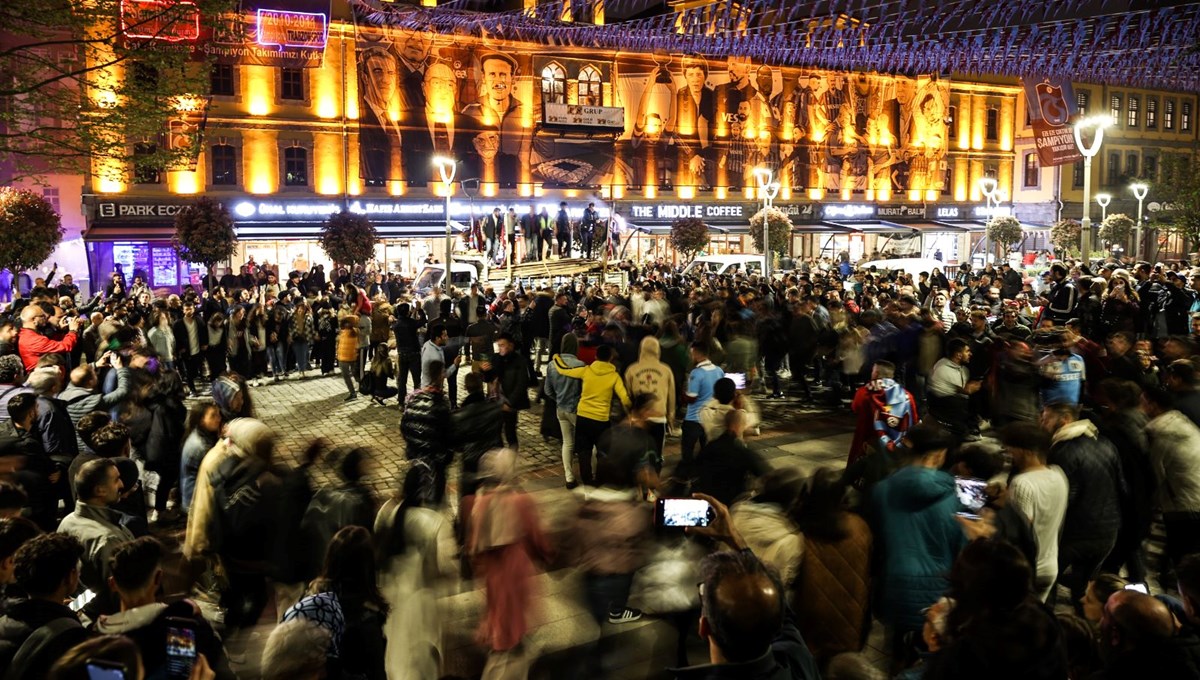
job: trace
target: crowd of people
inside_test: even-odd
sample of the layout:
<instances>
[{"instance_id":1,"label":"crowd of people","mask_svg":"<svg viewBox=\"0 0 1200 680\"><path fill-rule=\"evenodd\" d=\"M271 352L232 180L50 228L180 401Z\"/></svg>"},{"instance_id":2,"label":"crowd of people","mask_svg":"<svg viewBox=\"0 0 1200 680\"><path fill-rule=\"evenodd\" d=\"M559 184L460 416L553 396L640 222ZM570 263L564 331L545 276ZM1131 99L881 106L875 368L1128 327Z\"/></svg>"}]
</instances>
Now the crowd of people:
<instances>
[{"instance_id":1,"label":"crowd of people","mask_svg":"<svg viewBox=\"0 0 1200 680\"><path fill-rule=\"evenodd\" d=\"M1200 365L1200 278L1180 263L1055 263L1043 272L1001 267L908 273L859 269L842 261L806 261L770 280L740 274L686 278L664 261L625 266L626 285L570 280L411 294L403 277L358 270L280 272L255 264L177 294L157 296L119 270L94 298L41 280L0 317L0 661L7 678L87 678L91 668L120 669L127 678L439 678L446 670L438 585L473 578L486 594L478 632L486 678L524 678L536 660L527 643L537 573L569 564L582 576L583 606L601 629L655 616L676 628L676 678L1200 677ZM330 435L300 451L282 451L278 432L254 414L263 383L336 376L362 407L395 413L407 460L392 496L382 500L372 491L373 452ZM845 466L803 477L795 466L774 467L752 445L767 403L791 425L805 426L799 403L853 414L855 430ZM569 517L543 517L516 474L539 403L538 435L561 443L562 482L575 500ZM702 524L682 531L656 523L658 500L684 497L708 503ZM574 678L610 673L616 638L601 636L572 658ZM862 652L875 622L887 631L888 669L876 668ZM1165 538L1161 555L1147 549L1158 524ZM264 645L248 632L273 621Z\"/></svg>"}]
</instances>

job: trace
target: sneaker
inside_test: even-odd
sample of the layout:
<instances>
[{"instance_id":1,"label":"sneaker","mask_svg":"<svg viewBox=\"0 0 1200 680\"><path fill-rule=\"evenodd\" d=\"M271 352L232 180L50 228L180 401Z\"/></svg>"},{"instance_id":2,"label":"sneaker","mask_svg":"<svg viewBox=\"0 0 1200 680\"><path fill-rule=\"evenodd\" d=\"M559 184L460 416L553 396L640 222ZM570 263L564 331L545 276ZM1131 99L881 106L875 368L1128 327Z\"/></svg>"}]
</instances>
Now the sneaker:
<instances>
[{"instance_id":1,"label":"sneaker","mask_svg":"<svg viewBox=\"0 0 1200 680\"><path fill-rule=\"evenodd\" d=\"M347 402L356 399L357 395L353 393L351 393L343 400Z\"/></svg>"},{"instance_id":2,"label":"sneaker","mask_svg":"<svg viewBox=\"0 0 1200 680\"><path fill-rule=\"evenodd\" d=\"M626 607L621 610L616 612L610 612L608 616L608 620L610 624L623 624L635 622L641 619L643 615L641 611L636 609Z\"/></svg>"},{"instance_id":3,"label":"sneaker","mask_svg":"<svg viewBox=\"0 0 1200 680\"><path fill-rule=\"evenodd\" d=\"M565 488L568 490L572 490L578 487L579 483L574 480L570 480L565 483Z\"/></svg>"}]
</instances>

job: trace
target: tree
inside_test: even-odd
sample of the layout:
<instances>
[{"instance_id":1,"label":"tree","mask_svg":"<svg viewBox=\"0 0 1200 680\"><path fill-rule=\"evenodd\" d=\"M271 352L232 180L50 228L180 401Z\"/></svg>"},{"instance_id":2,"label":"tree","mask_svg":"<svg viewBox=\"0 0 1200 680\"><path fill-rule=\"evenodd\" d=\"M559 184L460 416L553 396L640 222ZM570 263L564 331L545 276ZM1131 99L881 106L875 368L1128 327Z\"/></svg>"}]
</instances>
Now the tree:
<instances>
[{"instance_id":1,"label":"tree","mask_svg":"<svg viewBox=\"0 0 1200 680\"><path fill-rule=\"evenodd\" d=\"M1003 259L1007 259L1007 253L1017 244L1023 240L1024 234L1019 220L1011 216L1001 216L992 218L988 223L986 229L986 237L1000 248L1000 255Z\"/></svg>"},{"instance_id":2,"label":"tree","mask_svg":"<svg viewBox=\"0 0 1200 680\"><path fill-rule=\"evenodd\" d=\"M373 258L375 253L374 248L379 239L374 225L364 216L346 211L329 216L324 224L318 240L325 253L337 264L362 264Z\"/></svg>"},{"instance_id":3,"label":"tree","mask_svg":"<svg viewBox=\"0 0 1200 680\"><path fill-rule=\"evenodd\" d=\"M768 225L770 248L771 253L787 253L793 225L790 218L783 211L772 207L765 212ZM760 210L750 218L750 230L755 248L759 251L763 252L763 230L764 210Z\"/></svg>"},{"instance_id":4,"label":"tree","mask_svg":"<svg viewBox=\"0 0 1200 680\"><path fill-rule=\"evenodd\" d=\"M6 188L0 188L0 240L0 269L8 268L13 275L13 286L16 291L20 272L38 266L49 257L61 240L65 232L62 226L60 217L49 202L40 195L25 189Z\"/></svg>"},{"instance_id":5,"label":"tree","mask_svg":"<svg viewBox=\"0 0 1200 680\"><path fill-rule=\"evenodd\" d=\"M678 218L671 223L670 242L673 249L686 259L691 260L709 245L709 228L700 218Z\"/></svg>"},{"instance_id":6,"label":"tree","mask_svg":"<svg viewBox=\"0 0 1200 680\"><path fill-rule=\"evenodd\" d=\"M1135 220L1126 215L1118 213L1107 216L1102 223L1098 234L1101 241L1109 245L1125 245L1129 238L1136 224Z\"/></svg>"},{"instance_id":7,"label":"tree","mask_svg":"<svg viewBox=\"0 0 1200 680\"><path fill-rule=\"evenodd\" d=\"M1082 226L1080 222L1072 219L1062 219L1052 224L1049 241L1057 250L1068 251L1079 248L1080 243Z\"/></svg>"},{"instance_id":8,"label":"tree","mask_svg":"<svg viewBox=\"0 0 1200 680\"><path fill-rule=\"evenodd\" d=\"M220 14L237 8L236 0L191 0L187 3L119 0L58 1L6 0L0 3L0 25L3 29L0 51L0 156L6 159L8 181L50 172L80 174L92 167L101 179L126 181L123 170L137 151L139 167L155 170L183 167L195 158L209 82L209 65L196 57L195 27L216 25ZM188 116L187 128L179 123Z\"/></svg>"},{"instance_id":9,"label":"tree","mask_svg":"<svg viewBox=\"0 0 1200 680\"><path fill-rule=\"evenodd\" d=\"M1161 181L1152 187L1152 199L1163 203L1163 210L1156 215L1155 221L1167 229L1177 231L1183 235L1189 250L1200 244L1200 157L1183 154L1168 154L1163 157Z\"/></svg>"},{"instance_id":10,"label":"tree","mask_svg":"<svg viewBox=\"0 0 1200 680\"><path fill-rule=\"evenodd\" d=\"M203 264L207 270L210 291L215 280L215 265L232 257L236 248L236 235L232 219L224 205L211 198L201 197L178 213L175 222L175 233L172 244L179 257L185 261Z\"/></svg>"}]
</instances>

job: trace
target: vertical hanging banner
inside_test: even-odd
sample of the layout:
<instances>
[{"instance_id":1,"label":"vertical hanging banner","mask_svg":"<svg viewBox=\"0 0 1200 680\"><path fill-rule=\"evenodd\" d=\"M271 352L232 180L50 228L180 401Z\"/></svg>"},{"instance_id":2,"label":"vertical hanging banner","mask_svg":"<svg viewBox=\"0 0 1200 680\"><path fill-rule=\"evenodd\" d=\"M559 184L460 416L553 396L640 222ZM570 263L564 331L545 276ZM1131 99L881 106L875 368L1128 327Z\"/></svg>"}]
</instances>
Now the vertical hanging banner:
<instances>
[{"instance_id":1,"label":"vertical hanging banner","mask_svg":"<svg viewBox=\"0 0 1200 680\"><path fill-rule=\"evenodd\" d=\"M1076 113L1075 100L1071 83L1068 79L1046 77L1041 79L1022 79L1040 164L1044 166L1056 166L1068 164L1081 160L1082 156L1075 143L1072 123Z\"/></svg>"},{"instance_id":2,"label":"vertical hanging banner","mask_svg":"<svg viewBox=\"0 0 1200 680\"><path fill-rule=\"evenodd\" d=\"M328 36L331 0L242 0L240 10L223 15L212 31L211 40L204 41L197 46L204 54L213 56L218 63L258 65L297 68L317 68L321 65Z\"/></svg>"}]
</instances>

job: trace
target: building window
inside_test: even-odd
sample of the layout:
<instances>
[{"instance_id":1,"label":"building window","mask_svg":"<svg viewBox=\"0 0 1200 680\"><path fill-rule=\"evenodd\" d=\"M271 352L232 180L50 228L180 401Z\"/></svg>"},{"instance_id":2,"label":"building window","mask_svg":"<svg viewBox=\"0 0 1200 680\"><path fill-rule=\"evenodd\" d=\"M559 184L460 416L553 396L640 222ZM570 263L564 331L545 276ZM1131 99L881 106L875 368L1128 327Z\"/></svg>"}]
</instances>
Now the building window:
<instances>
[{"instance_id":1,"label":"building window","mask_svg":"<svg viewBox=\"0 0 1200 680\"><path fill-rule=\"evenodd\" d=\"M308 186L308 159L307 150L302 147L289 147L284 150L284 186Z\"/></svg>"},{"instance_id":2,"label":"building window","mask_svg":"<svg viewBox=\"0 0 1200 680\"><path fill-rule=\"evenodd\" d=\"M589 65L581 69L578 80L578 98L579 104L587 106L602 106L603 102L601 73L593 66Z\"/></svg>"},{"instance_id":3,"label":"building window","mask_svg":"<svg viewBox=\"0 0 1200 680\"><path fill-rule=\"evenodd\" d=\"M55 212L61 214L61 207L60 192L59 188L45 187L43 190L43 197L52 207Z\"/></svg>"},{"instance_id":4,"label":"building window","mask_svg":"<svg viewBox=\"0 0 1200 680\"><path fill-rule=\"evenodd\" d=\"M160 171L154 162L149 158L156 154L157 150L156 144L145 142L134 144L134 156L133 160L134 170L133 176L135 184L160 184Z\"/></svg>"},{"instance_id":5,"label":"building window","mask_svg":"<svg viewBox=\"0 0 1200 680\"><path fill-rule=\"evenodd\" d=\"M564 69L558 63L551 63L542 69L542 89L543 103L555 103L562 104L566 103L566 77Z\"/></svg>"},{"instance_id":6,"label":"building window","mask_svg":"<svg viewBox=\"0 0 1200 680\"><path fill-rule=\"evenodd\" d=\"M1157 180L1158 169L1157 162L1157 158L1153 156L1146 156L1143 162L1143 171L1145 179L1152 182Z\"/></svg>"},{"instance_id":7,"label":"building window","mask_svg":"<svg viewBox=\"0 0 1200 680\"><path fill-rule=\"evenodd\" d=\"M1127 127L1132 128L1137 128L1139 124L1140 103L1138 97L1130 94L1128 97L1127 123Z\"/></svg>"},{"instance_id":8,"label":"building window","mask_svg":"<svg viewBox=\"0 0 1200 680\"><path fill-rule=\"evenodd\" d=\"M1090 102L1090 92L1085 90L1076 92L1076 102L1079 116L1086 116Z\"/></svg>"},{"instance_id":9,"label":"building window","mask_svg":"<svg viewBox=\"0 0 1200 680\"><path fill-rule=\"evenodd\" d=\"M998 141L998 109L994 108L988 108L986 115L986 139L989 141Z\"/></svg>"},{"instance_id":10,"label":"building window","mask_svg":"<svg viewBox=\"0 0 1200 680\"><path fill-rule=\"evenodd\" d=\"M210 162L212 170L212 186L232 186L237 184L236 152L233 146L226 144L215 144L211 147Z\"/></svg>"},{"instance_id":11,"label":"building window","mask_svg":"<svg viewBox=\"0 0 1200 680\"><path fill-rule=\"evenodd\" d=\"M1134 178L1138 177L1138 169L1139 161L1137 153L1129 153L1126 158L1125 174L1127 177Z\"/></svg>"},{"instance_id":12,"label":"building window","mask_svg":"<svg viewBox=\"0 0 1200 680\"><path fill-rule=\"evenodd\" d=\"M1121 158L1119 153L1111 153L1108 158L1108 162L1106 176L1106 180L1109 185L1113 185L1117 183L1117 180L1120 173L1120 166Z\"/></svg>"},{"instance_id":13,"label":"building window","mask_svg":"<svg viewBox=\"0 0 1200 680\"><path fill-rule=\"evenodd\" d=\"M998 167L994 164L989 163L984 165L984 177L992 179L998 179Z\"/></svg>"},{"instance_id":14,"label":"building window","mask_svg":"<svg viewBox=\"0 0 1200 680\"><path fill-rule=\"evenodd\" d=\"M1121 120L1122 105L1121 107L1122 100L1120 94L1115 94L1111 96L1110 105L1110 112L1112 120L1112 125L1116 126L1120 124Z\"/></svg>"},{"instance_id":15,"label":"building window","mask_svg":"<svg viewBox=\"0 0 1200 680\"><path fill-rule=\"evenodd\" d=\"M1164 102L1164 107L1163 126L1164 130L1174 130L1175 124L1175 100L1171 99L1166 99Z\"/></svg>"},{"instance_id":16,"label":"building window","mask_svg":"<svg viewBox=\"0 0 1200 680\"><path fill-rule=\"evenodd\" d=\"M218 96L235 96L234 66L230 64L213 64L210 73L210 94Z\"/></svg>"},{"instance_id":17,"label":"building window","mask_svg":"<svg viewBox=\"0 0 1200 680\"><path fill-rule=\"evenodd\" d=\"M1024 180L1023 185L1028 188L1033 187L1037 187L1039 183L1039 167L1037 154L1033 152L1025 153L1024 166Z\"/></svg>"},{"instance_id":18,"label":"building window","mask_svg":"<svg viewBox=\"0 0 1200 680\"><path fill-rule=\"evenodd\" d=\"M950 192L952 188L953 176L953 168L947 163L943 180L943 184L941 190L945 192Z\"/></svg>"},{"instance_id":19,"label":"building window","mask_svg":"<svg viewBox=\"0 0 1200 680\"><path fill-rule=\"evenodd\" d=\"M953 131L955 124L957 110L957 106L949 106L947 110L948 127Z\"/></svg>"},{"instance_id":20,"label":"building window","mask_svg":"<svg viewBox=\"0 0 1200 680\"><path fill-rule=\"evenodd\" d=\"M1181 106L1180 127L1180 132L1189 132L1192 127L1192 102L1183 102Z\"/></svg>"},{"instance_id":21,"label":"building window","mask_svg":"<svg viewBox=\"0 0 1200 680\"><path fill-rule=\"evenodd\" d=\"M1157 129L1158 120L1157 117L1158 99L1154 97L1148 97L1147 101L1145 123L1147 129Z\"/></svg>"},{"instance_id":22,"label":"building window","mask_svg":"<svg viewBox=\"0 0 1200 680\"><path fill-rule=\"evenodd\" d=\"M1079 188L1083 186L1084 171L1083 162L1074 162L1073 167L1072 180L1074 188Z\"/></svg>"},{"instance_id":23,"label":"building window","mask_svg":"<svg viewBox=\"0 0 1200 680\"><path fill-rule=\"evenodd\" d=\"M151 65L141 62L134 62L132 66L132 80L136 88L142 91L152 91L157 89L159 82L159 73L158 69Z\"/></svg>"},{"instance_id":24,"label":"building window","mask_svg":"<svg viewBox=\"0 0 1200 680\"><path fill-rule=\"evenodd\" d=\"M305 74L303 69L297 68L281 68L281 89L280 98L284 100L297 100L301 101L305 100Z\"/></svg>"}]
</instances>

